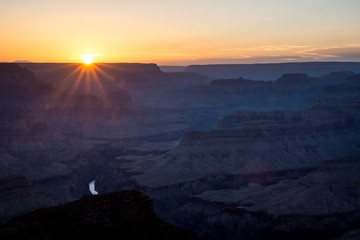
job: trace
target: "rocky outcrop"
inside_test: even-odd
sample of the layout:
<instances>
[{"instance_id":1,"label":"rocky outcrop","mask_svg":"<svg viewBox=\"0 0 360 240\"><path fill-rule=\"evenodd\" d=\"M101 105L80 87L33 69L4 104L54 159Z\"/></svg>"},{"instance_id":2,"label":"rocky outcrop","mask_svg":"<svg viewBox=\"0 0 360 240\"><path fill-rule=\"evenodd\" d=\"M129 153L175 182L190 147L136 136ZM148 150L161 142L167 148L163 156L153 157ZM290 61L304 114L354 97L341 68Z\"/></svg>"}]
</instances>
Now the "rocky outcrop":
<instances>
[{"instance_id":1,"label":"rocky outcrop","mask_svg":"<svg viewBox=\"0 0 360 240\"><path fill-rule=\"evenodd\" d=\"M5 219L34 209L40 206L48 206L54 203L62 203L76 199L88 191L87 186L88 180L94 177L94 173L90 170L97 161L102 161L103 157L94 155L85 157L81 154L94 148L94 141L88 141L75 136L68 137L50 129L44 123L30 117L3 114L0 117L0 178L9 179L5 181L15 180L19 178L8 177L8 172L15 173L15 176L23 177L23 181L14 181L13 184L7 186L7 190L4 193L9 204L15 203L9 207L3 208L0 214L0 219ZM23 188L28 185L30 193L26 196L22 197ZM41 192L46 201L37 193Z\"/></svg>"},{"instance_id":2,"label":"rocky outcrop","mask_svg":"<svg viewBox=\"0 0 360 240\"><path fill-rule=\"evenodd\" d=\"M0 64L0 91L5 94L0 95L0 178L14 180L7 177L6 172L16 172L15 176L23 177L28 183L16 180L4 190L5 198L0 213L0 221L44 206L72 201L89 192L88 183L100 175L106 173L107 161L118 155L122 148L122 143L136 141L146 141L142 139L132 139L136 137L143 137L164 138L178 139L187 127L183 120L174 114L145 108L138 108L131 105L131 99L129 93L121 90L105 95L111 103L105 103L103 98L91 94L79 93L75 91L56 91L52 88L48 91L32 72L15 64L4 65ZM26 183L31 187L24 190ZM107 149L114 149L115 155ZM22 191L28 195L23 196Z\"/></svg>"},{"instance_id":3,"label":"rocky outcrop","mask_svg":"<svg viewBox=\"0 0 360 240\"><path fill-rule=\"evenodd\" d=\"M316 82L318 79L313 77L309 77L307 74L303 73L295 73L291 74L287 73L288 74L283 74L276 82L277 84L282 85L300 85L307 86L312 84L316 84Z\"/></svg>"},{"instance_id":4,"label":"rocky outcrop","mask_svg":"<svg viewBox=\"0 0 360 240\"><path fill-rule=\"evenodd\" d=\"M353 76L356 74L352 71L340 71L338 72L332 72L329 74L322 75L320 78L322 79L326 79L328 85L335 85L341 83L343 83L338 81L344 80L343 81Z\"/></svg>"},{"instance_id":5,"label":"rocky outcrop","mask_svg":"<svg viewBox=\"0 0 360 240\"><path fill-rule=\"evenodd\" d=\"M283 240L292 239L300 240L305 239L333 239L338 238L343 235L351 236L352 229L359 229L360 215L359 211L334 214L316 215L291 214L287 215L274 215L261 211L256 212L248 211L231 204L207 201L203 201L198 199L192 199L189 203L182 207L176 215L171 218L174 219L173 224L182 224L178 225L193 231L197 231L200 239L205 239L214 240L219 239L234 240L238 239L243 240L252 239L256 240L275 239ZM279 198L284 197L279 193ZM188 218L189 214L193 217Z\"/></svg>"},{"instance_id":6,"label":"rocky outcrop","mask_svg":"<svg viewBox=\"0 0 360 240\"><path fill-rule=\"evenodd\" d=\"M288 215L292 214L313 215L327 215L360 210L360 201L359 197L360 191L360 178L357 174L360 168L360 155L343 158L326 160L316 169L310 173L298 179L290 180L283 180L273 185L267 186L263 186L259 184L249 184L248 186L237 189L227 189L216 191L205 192L197 197L210 202L219 202L232 205L232 206L254 212L264 211L273 215Z\"/></svg>"},{"instance_id":7,"label":"rocky outcrop","mask_svg":"<svg viewBox=\"0 0 360 240\"><path fill-rule=\"evenodd\" d=\"M23 112L27 113L39 108L37 105L41 105L42 97L48 94L53 92L52 86L39 82L34 73L25 68L20 67L18 64L12 63L0 63L0 112L17 112L15 113Z\"/></svg>"},{"instance_id":8,"label":"rocky outcrop","mask_svg":"<svg viewBox=\"0 0 360 240\"><path fill-rule=\"evenodd\" d=\"M35 78L35 74L27 69L21 67L17 64L13 63L1 63L0 66L0 82L1 86L9 86L11 85L16 86L14 85L21 86L19 85L25 86L35 84L39 84L39 83Z\"/></svg>"},{"instance_id":9,"label":"rocky outcrop","mask_svg":"<svg viewBox=\"0 0 360 240\"><path fill-rule=\"evenodd\" d=\"M352 76L350 76L342 82L342 84L350 86L359 87L360 87L360 73Z\"/></svg>"},{"instance_id":10,"label":"rocky outcrop","mask_svg":"<svg viewBox=\"0 0 360 240\"><path fill-rule=\"evenodd\" d=\"M90 94L77 94L62 92L58 93L55 93L47 98L46 102L41 110L40 114L55 115L59 114L62 115L67 115L72 116L70 115L80 113L83 114L88 114L95 113L100 114L105 113L107 109L105 108L104 104L97 96Z\"/></svg>"},{"instance_id":11,"label":"rocky outcrop","mask_svg":"<svg viewBox=\"0 0 360 240\"><path fill-rule=\"evenodd\" d=\"M110 106L116 108L120 108L118 109L124 110L128 109L132 101L131 102L131 97L129 93L127 91L123 90L118 90L120 91L113 91L102 95L101 98L105 104L106 106Z\"/></svg>"},{"instance_id":12,"label":"rocky outcrop","mask_svg":"<svg viewBox=\"0 0 360 240\"><path fill-rule=\"evenodd\" d=\"M176 110L180 109L191 130L211 130L215 128L217 122L225 116L239 110L248 111L266 111L281 110L306 109L314 106L315 102L310 100L318 95L321 91L329 85L339 84L350 76L355 74L351 72L334 72L317 78L311 77L304 73L285 74L276 81L256 81L242 78L234 79L224 79L214 80L206 85L199 85L189 86L183 90L170 90L166 92L158 103L159 107L167 109Z\"/></svg>"},{"instance_id":13,"label":"rocky outcrop","mask_svg":"<svg viewBox=\"0 0 360 240\"><path fill-rule=\"evenodd\" d=\"M360 120L359 103L352 104L320 106L309 110L301 111L248 112L237 112L222 119L215 130L208 132L191 132L184 135L178 147L170 151L161 157L153 160L154 164L145 169L138 168L145 174L135 177L141 184L154 187L195 180L211 174L227 174L231 175L316 167L323 160L357 154L360 150L359 126Z\"/></svg>"},{"instance_id":14,"label":"rocky outcrop","mask_svg":"<svg viewBox=\"0 0 360 240\"><path fill-rule=\"evenodd\" d=\"M339 84L327 86L319 93L304 103L299 105L300 108L307 108L321 104L327 104L344 103L349 102L360 101L360 74L352 75L349 76Z\"/></svg>"},{"instance_id":15,"label":"rocky outcrop","mask_svg":"<svg viewBox=\"0 0 360 240\"><path fill-rule=\"evenodd\" d=\"M156 73L161 73L161 71L159 67L156 64L152 63L147 64L145 63L116 63L112 64L108 64L112 67L118 71L131 72L137 72Z\"/></svg>"},{"instance_id":16,"label":"rocky outcrop","mask_svg":"<svg viewBox=\"0 0 360 240\"><path fill-rule=\"evenodd\" d=\"M144 105L148 105L156 100L168 89L179 89L191 84L203 84L208 82L208 78L202 75L191 73L185 73L181 72L175 73L163 73L156 64L126 63L95 64L89 68L84 68L82 64L61 64L49 63L47 64L21 64L35 73L40 80L46 83L54 85L55 88L61 91L71 91L75 93L80 93L93 94L99 96L105 93L120 90L124 90L129 92L134 103Z\"/></svg>"},{"instance_id":17,"label":"rocky outcrop","mask_svg":"<svg viewBox=\"0 0 360 240\"><path fill-rule=\"evenodd\" d=\"M336 240L355 240L360 238L360 229L355 229L353 230L352 230L343 234L340 238L336 238Z\"/></svg>"},{"instance_id":18,"label":"rocky outcrop","mask_svg":"<svg viewBox=\"0 0 360 240\"><path fill-rule=\"evenodd\" d=\"M1 171L0 174L0 223L3 223L7 220L12 217L32 211L36 209L52 205L54 202L44 196L44 194L41 190L36 187L27 179L23 176L11 171Z\"/></svg>"},{"instance_id":19,"label":"rocky outcrop","mask_svg":"<svg viewBox=\"0 0 360 240\"><path fill-rule=\"evenodd\" d=\"M324 89L323 91L312 98L308 101L300 105L299 107L303 108L307 108L313 106L324 104L329 104L342 103L349 102L360 101L360 87L351 86L345 85L332 85L334 86L329 86Z\"/></svg>"},{"instance_id":20,"label":"rocky outcrop","mask_svg":"<svg viewBox=\"0 0 360 240\"><path fill-rule=\"evenodd\" d=\"M143 144L139 146L130 147L126 147L124 150L124 155L137 157L138 156L151 156L151 155L155 156L160 155L169 151L173 148L177 146L178 142L179 141L173 141L171 142L152 142Z\"/></svg>"},{"instance_id":21,"label":"rocky outcrop","mask_svg":"<svg viewBox=\"0 0 360 240\"><path fill-rule=\"evenodd\" d=\"M122 239L196 239L196 235L192 233L178 228L172 225L165 223L156 216L153 210L153 203L151 199L141 192L128 190L128 191L118 192L93 196L84 196L79 200L65 205L42 209L16 218L0 226L0 235L1 239L52 239L77 238L93 239L118 237Z\"/></svg>"},{"instance_id":22,"label":"rocky outcrop","mask_svg":"<svg viewBox=\"0 0 360 240\"><path fill-rule=\"evenodd\" d=\"M196 109L199 111L208 111L212 109L218 112L224 111L225 112L230 109L234 110L289 110L306 101L318 93L327 86L333 84L339 84L351 74L347 72L341 72L325 75L320 78L309 77L307 74L301 73L285 74L275 81L258 81L241 78L235 79L225 79L215 80L206 85L190 86L183 90L173 90L166 92L158 105L165 108L189 110Z\"/></svg>"},{"instance_id":23,"label":"rocky outcrop","mask_svg":"<svg viewBox=\"0 0 360 240\"><path fill-rule=\"evenodd\" d=\"M95 138L106 138L115 139L163 134L170 132L182 132L188 127L182 118L173 114L169 114L164 111L136 107L132 105L131 95L116 84L112 91L103 94L99 97L93 94L77 91L81 84L85 84L90 89L99 85L99 79L93 79L94 76L82 73L84 78L72 79L72 75L68 76L72 81L67 78L58 81L65 84L71 83L70 89L63 91L55 90L40 82L34 73L16 64L0 64L0 113L12 127L16 126L10 122L12 117L5 117L5 111L7 116L24 115L33 122L41 123L54 131L58 131L64 134L75 134ZM137 72L151 78L152 73L163 74L156 65L138 64L115 64L120 72ZM79 65L35 64L24 64L37 70L46 71L54 74L58 71L68 71ZM15 130L6 125L0 125L1 130L9 132ZM19 128L25 125L16 124ZM20 134L16 130L13 134ZM82 69L78 71L91 71ZM55 66L59 69L51 69Z\"/></svg>"},{"instance_id":24,"label":"rocky outcrop","mask_svg":"<svg viewBox=\"0 0 360 240\"><path fill-rule=\"evenodd\" d=\"M194 197L178 211L183 215L173 215L174 222L179 224L193 230L192 225L200 226L201 237L208 239L217 239L221 236L226 239L333 239L342 235L344 239L351 236L358 236L355 231L349 231L360 227L359 177L358 173L360 165L360 155L343 158L326 160L316 169L303 177L295 179L285 179L270 185L263 185L251 183L246 186L239 186L232 189L224 189L212 191L206 191ZM191 212L196 218L187 218L185 213Z\"/></svg>"}]
</instances>

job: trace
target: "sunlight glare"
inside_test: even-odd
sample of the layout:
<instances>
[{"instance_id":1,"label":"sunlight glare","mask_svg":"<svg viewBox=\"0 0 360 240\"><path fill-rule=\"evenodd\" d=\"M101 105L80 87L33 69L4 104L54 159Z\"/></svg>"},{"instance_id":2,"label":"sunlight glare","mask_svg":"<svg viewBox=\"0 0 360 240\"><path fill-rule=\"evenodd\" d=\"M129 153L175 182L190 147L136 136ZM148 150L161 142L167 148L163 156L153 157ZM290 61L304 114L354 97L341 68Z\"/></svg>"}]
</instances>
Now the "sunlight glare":
<instances>
[{"instance_id":1,"label":"sunlight glare","mask_svg":"<svg viewBox=\"0 0 360 240\"><path fill-rule=\"evenodd\" d=\"M89 65L93 63L93 60L96 55L92 54L88 54L86 55L82 55L81 57L84 64Z\"/></svg>"}]
</instances>

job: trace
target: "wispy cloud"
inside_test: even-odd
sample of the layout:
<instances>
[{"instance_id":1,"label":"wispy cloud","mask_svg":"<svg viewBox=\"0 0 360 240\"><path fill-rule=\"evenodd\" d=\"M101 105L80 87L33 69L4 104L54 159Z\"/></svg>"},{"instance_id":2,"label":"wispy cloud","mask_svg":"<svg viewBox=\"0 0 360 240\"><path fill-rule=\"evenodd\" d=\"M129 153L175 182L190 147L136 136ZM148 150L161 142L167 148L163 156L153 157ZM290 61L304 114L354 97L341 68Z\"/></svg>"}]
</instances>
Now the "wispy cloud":
<instances>
[{"instance_id":1,"label":"wispy cloud","mask_svg":"<svg viewBox=\"0 0 360 240\"><path fill-rule=\"evenodd\" d=\"M323 61L360 61L360 44L355 43L342 46L334 46L321 48L317 48L306 45L293 45L287 44L271 45L267 45L255 47L241 48L227 48L219 49L217 53L221 53L216 56L206 58L192 57L188 55L182 55L180 60L166 61L162 61L168 64L180 65L197 64L214 64L219 63L223 64L250 63L263 63L286 62L300 62Z\"/></svg>"},{"instance_id":2,"label":"wispy cloud","mask_svg":"<svg viewBox=\"0 0 360 240\"><path fill-rule=\"evenodd\" d=\"M242 48L225 48L220 50L223 51L286 51L300 49L304 49L310 47L306 45L294 45L282 44L278 44L276 45L268 45L252 47Z\"/></svg>"},{"instance_id":3,"label":"wispy cloud","mask_svg":"<svg viewBox=\"0 0 360 240\"><path fill-rule=\"evenodd\" d=\"M299 51L296 53L302 56L314 57L316 59L336 60L349 61L360 61L360 45L358 44L353 44L343 47L337 47L319 48L309 49L301 51Z\"/></svg>"}]
</instances>

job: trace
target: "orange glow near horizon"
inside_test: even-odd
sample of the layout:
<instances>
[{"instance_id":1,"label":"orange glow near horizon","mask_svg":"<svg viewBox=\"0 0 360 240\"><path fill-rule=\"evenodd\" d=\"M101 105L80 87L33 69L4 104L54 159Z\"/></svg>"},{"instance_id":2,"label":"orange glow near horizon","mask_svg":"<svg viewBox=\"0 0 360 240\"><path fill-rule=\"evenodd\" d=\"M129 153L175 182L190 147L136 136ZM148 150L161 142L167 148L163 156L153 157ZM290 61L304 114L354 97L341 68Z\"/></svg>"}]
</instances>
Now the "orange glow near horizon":
<instances>
[{"instance_id":1,"label":"orange glow near horizon","mask_svg":"<svg viewBox=\"0 0 360 240\"><path fill-rule=\"evenodd\" d=\"M360 31L357 23L360 22L360 4L358 0L339 1L335 0L294 0L290 1L280 0L269 1L267 0L245 1L229 0L226 5L219 1L200 0L196 1L152 1L144 0L122 1L111 0L93 1L80 0L76 1L67 0L57 1L34 0L28 1L13 0L2 2L0 10L0 61L8 62L26 60L34 62L84 63L89 61L106 63L127 62L136 62L179 65L211 63L235 63L293 61L318 61L322 60L339 61L360 61ZM91 60L78 57L90 53L98 53Z\"/></svg>"}]
</instances>

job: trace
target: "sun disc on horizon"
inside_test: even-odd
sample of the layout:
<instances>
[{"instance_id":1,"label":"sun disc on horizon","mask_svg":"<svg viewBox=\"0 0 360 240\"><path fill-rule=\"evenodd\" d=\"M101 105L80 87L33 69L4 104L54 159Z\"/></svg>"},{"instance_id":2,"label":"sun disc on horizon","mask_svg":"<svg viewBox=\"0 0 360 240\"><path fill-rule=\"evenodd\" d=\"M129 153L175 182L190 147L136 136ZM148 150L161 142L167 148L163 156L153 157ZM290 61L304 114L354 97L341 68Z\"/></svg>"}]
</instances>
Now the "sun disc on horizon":
<instances>
[{"instance_id":1,"label":"sun disc on horizon","mask_svg":"<svg viewBox=\"0 0 360 240\"><path fill-rule=\"evenodd\" d=\"M84 64L89 65L93 63L94 57L96 55L90 54L86 54L88 55L82 55L81 57Z\"/></svg>"}]
</instances>

